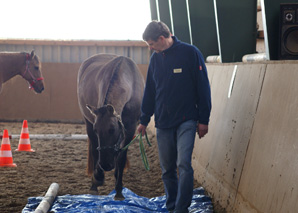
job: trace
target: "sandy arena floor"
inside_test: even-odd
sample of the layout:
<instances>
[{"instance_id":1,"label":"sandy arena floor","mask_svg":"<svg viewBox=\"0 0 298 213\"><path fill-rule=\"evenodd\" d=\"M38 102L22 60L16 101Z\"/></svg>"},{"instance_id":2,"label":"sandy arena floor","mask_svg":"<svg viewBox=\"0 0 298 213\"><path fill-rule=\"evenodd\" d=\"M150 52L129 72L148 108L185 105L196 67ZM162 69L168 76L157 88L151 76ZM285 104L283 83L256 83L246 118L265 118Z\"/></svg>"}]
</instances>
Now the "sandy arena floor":
<instances>
[{"instance_id":1,"label":"sandy arena floor","mask_svg":"<svg viewBox=\"0 0 298 213\"><path fill-rule=\"evenodd\" d=\"M0 213L6 213L21 212L26 204L29 197L44 196L48 189L51 183L56 182L60 185L58 196L69 194L75 195L80 194L89 194L89 190L91 182L86 173L87 157L87 140L46 140L30 139L30 143L35 152L16 152L19 143L18 139L10 139L13 160L18 166L13 168L0 167ZM123 182L124 187L128 188L138 195L150 198L153 197L164 195L164 191L158 157L156 140L154 135L148 134L152 147L150 147L145 143L146 152L150 168L150 172L145 170L141 157L138 143L131 144L128 153L130 168L124 175ZM28 122L29 135L38 134L86 134L85 125L81 124L47 123L32 123ZM0 122L0 134L2 135L4 129L8 129L9 135L20 135L22 128L22 122ZM106 177L104 186L98 188L100 195L108 195L114 188L114 182L113 171L106 173ZM195 188L199 184L195 181Z\"/></svg>"}]
</instances>

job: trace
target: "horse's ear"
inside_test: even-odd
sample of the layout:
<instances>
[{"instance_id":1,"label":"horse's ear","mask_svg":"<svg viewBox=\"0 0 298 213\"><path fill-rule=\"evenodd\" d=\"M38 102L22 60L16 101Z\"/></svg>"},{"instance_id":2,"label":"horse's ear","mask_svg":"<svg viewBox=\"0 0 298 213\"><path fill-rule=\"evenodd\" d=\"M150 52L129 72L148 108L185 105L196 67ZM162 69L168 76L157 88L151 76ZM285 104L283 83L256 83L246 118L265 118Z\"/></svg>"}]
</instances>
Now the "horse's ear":
<instances>
[{"instance_id":1,"label":"horse's ear","mask_svg":"<svg viewBox=\"0 0 298 213\"><path fill-rule=\"evenodd\" d=\"M95 114L96 109L93 107L87 104L86 103L86 108L89 110L92 115L96 117L96 112Z\"/></svg>"},{"instance_id":2,"label":"horse's ear","mask_svg":"<svg viewBox=\"0 0 298 213\"><path fill-rule=\"evenodd\" d=\"M34 50L32 50L31 53L31 59L34 58L35 54Z\"/></svg>"},{"instance_id":3,"label":"horse's ear","mask_svg":"<svg viewBox=\"0 0 298 213\"><path fill-rule=\"evenodd\" d=\"M111 116L112 114L113 116L115 109L114 111L114 107L112 105L108 104L107 106L107 110Z\"/></svg>"}]
</instances>

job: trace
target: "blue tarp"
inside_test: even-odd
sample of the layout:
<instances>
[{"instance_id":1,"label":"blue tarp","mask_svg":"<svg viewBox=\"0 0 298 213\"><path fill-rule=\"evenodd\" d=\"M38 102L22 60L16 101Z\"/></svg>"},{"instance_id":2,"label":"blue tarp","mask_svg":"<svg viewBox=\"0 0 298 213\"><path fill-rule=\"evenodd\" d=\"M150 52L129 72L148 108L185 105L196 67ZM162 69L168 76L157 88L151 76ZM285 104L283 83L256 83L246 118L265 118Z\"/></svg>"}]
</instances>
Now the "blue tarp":
<instances>
[{"instance_id":1,"label":"blue tarp","mask_svg":"<svg viewBox=\"0 0 298 213\"><path fill-rule=\"evenodd\" d=\"M106 196L96 195L71 195L57 196L49 212L56 212L79 213L90 213L105 212L109 213L113 212L118 213L132 213L163 212L167 212L165 205L165 196L150 198L142 197L137 195L127 188L123 188L123 194L126 200L120 201L114 200L115 190L113 190L110 194ZM189 210L190 212L213 213L213 206L210 197L206 196L202 187L194 189L192 202ZM34 211L42 200L44 197L30 197L27 204L21 213L30 213Z\"/></svg>"}]
</instances>

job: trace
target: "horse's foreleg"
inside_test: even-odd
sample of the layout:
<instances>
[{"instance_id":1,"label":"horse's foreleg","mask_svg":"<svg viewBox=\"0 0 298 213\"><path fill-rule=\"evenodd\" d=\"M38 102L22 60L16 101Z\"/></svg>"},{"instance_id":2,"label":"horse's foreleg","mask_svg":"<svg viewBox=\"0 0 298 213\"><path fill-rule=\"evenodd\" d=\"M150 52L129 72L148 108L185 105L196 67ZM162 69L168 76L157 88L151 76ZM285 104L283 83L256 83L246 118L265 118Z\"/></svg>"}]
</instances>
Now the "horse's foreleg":
<instances>
[{"instance_id":1,"label":"horse's foreleg","mask_svg":"<svg viewBox=\"0 0 298 213\"><path fill-rule=\"evenodd\" d=\"M99 151L97 150L98 144L98 140L96 135L93 130L93 126L86 118L85 123L86 121L86 126L88 137L88 144L89 142L88 151L88 166L87 170L89 175L92 175L92 184L90 190L93 191L98 192L97 187L103 185L104 181L104 173L99 164Z\"/></svg>"},{"instance_id":2,"label":"horse's foreleg","mask_svg":"<svg viewBox=\"0 0 298 213\"><path fill-rule=\"evenodd\" d=\"M122 193L123 186L122 182L123 172L126 164L127 158L127 150L128 152L127 148L125 151L119 153L118 157L116 161L116 166L114 176L115 174L116 184L115 189L116 193L115 198L117 200L121 200L125 199ZM124 144L127 145L132 139L133 138L136 126L136 124L134 125L128 125L132 123L133 122L129 122L129 119L122 113L124 125L126 130L126 139Z\"/></svg>"},{"instance_id":3,"label":"horse's foreleg","mask_svg":"<svg viewBox=\"0 0 298 213\"><path fill-rule=\"evenodd\" d=\"M99 164L98 162L96 168L94 171L92 179L92 183L93 183L97 186L102 186L104 183L104 171Z\"/></svg>"},{"instance_id":4,"label":"horse's foreleg","mask_svg":"<svg viewBox=\"0 0 298 213\"><path fill-rule=\"evenodd\" d=\"M104 183L104 179L105 179L104 175L104 171L100 165L99 161L99 157L97 159L97 161L94 161L95 169L94 167L92 178L92 183L91 190L96 191L98 186L102 186ZM99 151L96 149L97 155L98 157L99 155Z\"/></svg>"},{"instance_id":5,"label":"horse's foreleg","mask_svg":"<svg viewBox=\"0 0 298 213\"><path fill-rule=\"evenodd\" d=\"M123 173L127 158L127 150L123 151L125 152L120 153L116 161L116 166L114 175L116 180L115 189L116 193L115 198L115 200L123 200L125 199L122 193L123 186L122 181Z\"/></svg>"}]
</instances>

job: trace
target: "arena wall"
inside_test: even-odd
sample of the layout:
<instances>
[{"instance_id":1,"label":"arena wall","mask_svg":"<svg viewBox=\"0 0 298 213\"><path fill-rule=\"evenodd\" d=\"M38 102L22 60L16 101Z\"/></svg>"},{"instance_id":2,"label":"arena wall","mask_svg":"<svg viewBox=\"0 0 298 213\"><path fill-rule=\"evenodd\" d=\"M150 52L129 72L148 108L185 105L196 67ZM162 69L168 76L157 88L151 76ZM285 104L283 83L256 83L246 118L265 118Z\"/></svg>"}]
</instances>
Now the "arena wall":
<instances>
[{"instance_id":1,"label":"arena wall","mask_svg":"<svg viewBox=\"0 0 298 213\"><path fill-rule=\"evenodd\" d=\"M83 61L92 56L99 53L105 53L125 56L131 58L138 66L140 71L145 77L150 56L150 51L147 45L144 41L135 41L129 40L125 41L109 40L46 40L14 39L0 39L0 52L28 52L35 51L42 63L42 72L44 77L45 91L41 94L36 94L32 91L26 90L26 82L18 75L4 84L0 97L0 120L21 120L25 119L33 121L43 121L52 122L56 121L65 122L83 122L81 114L78 107L77 98L76 86L78 69Z\"/></svg>"},{"instance_id":2,"label":"arena wall","mask_svg":"<svg viewBox=\"0 0 298 213\"><path fill-rule=\"evenodd\" d=\"M4 83L2 91L0 95L0 120L7 121L21 121L25 119L32 121L62 122L79 123L83 121L78 105L77 94L77 74L81 63L42 63L42 72L44 77L45 89L41 94L36 94L33 90L29 90L29 85L22 77L17 76ZM139 64L138 67L145 79L148 65L144 64Z\"/></svg>"},{"instance_id":3,"label":"arena wall","mask_svg":"<svg viewBox=\"0 0 298 213\"><path fill-rule=\"evenodd\" d=\"M297 200L298 196L298 172L297 168L298 158L297 152L298 124L298 102L297 98L298 90L298 61L273 61L266 63L208 65L210 81L211 82L213 107L208 135L199 141L197 137L193 157L193 165L195 169L195 179L201 183L213 199L217 212L295 212L298 208Z\"/></svg>"}]
</instances>

